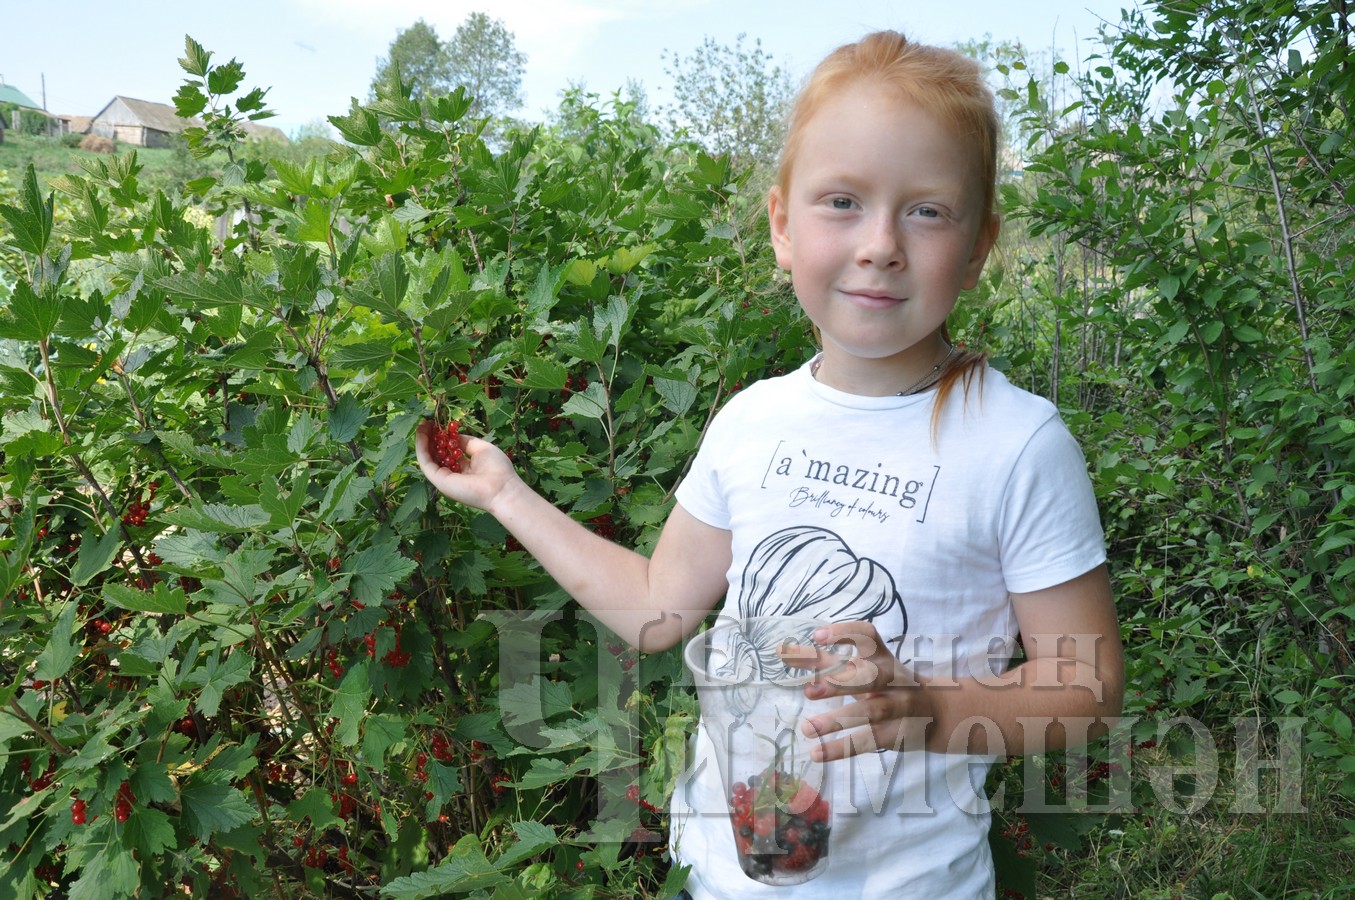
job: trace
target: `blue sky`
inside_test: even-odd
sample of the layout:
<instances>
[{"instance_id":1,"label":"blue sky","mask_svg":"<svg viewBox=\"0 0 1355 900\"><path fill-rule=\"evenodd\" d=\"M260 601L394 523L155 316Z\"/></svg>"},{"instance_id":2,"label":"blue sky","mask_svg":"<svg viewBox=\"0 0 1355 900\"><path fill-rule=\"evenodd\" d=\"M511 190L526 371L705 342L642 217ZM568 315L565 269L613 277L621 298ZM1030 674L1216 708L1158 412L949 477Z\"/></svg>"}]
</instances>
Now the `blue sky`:
<instances>
[{"instance_id":1,"label":"blue sky","mask_svg":"<svg viewBox=\"0 0 1355 900\"><path fill-rule=\"evenodd\" d=\"M482 11L504 22L528 60L524 73L525 117L538 119L571 81L607 95L633 77L644 84L651 106L669 101L663 54L686 56L708 37L729 47L744 33L746 46L760 38L764 51L798 78L831 48L875 28L892 27L923 41L945 44L991 35L995 40L1013 39L1073 61L1088 56L1100 22L1118 23L1121 8L1135 5L1135 0L982 0L930 2L875 0L484 0L242 0L209 4L196 0L139 0L133 4L100 0L6 0L0 4L7 39L0 43L0 77L41 103L54 113L94 115L116 94L168 103L184 77L177 64L187 33L214 52L215 62L237 58L247 70L246 87L269 86L268 103L279 115L269 122L287 131L348 110L350 97L365 98L376 64L398 32L423 17L445 39L470 12Z\"/></svg>"}]
</instances>

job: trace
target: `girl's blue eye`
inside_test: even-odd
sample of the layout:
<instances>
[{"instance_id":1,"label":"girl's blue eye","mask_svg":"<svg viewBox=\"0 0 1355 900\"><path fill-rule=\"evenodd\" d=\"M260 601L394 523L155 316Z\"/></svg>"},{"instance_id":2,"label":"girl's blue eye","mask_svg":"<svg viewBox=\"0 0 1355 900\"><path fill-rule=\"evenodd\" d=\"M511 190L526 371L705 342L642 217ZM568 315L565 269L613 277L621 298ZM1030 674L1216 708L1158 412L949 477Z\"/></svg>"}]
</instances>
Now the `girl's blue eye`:
<instances>
[{"instance_id":1,"label":"girl's blue eye","mask_svg":"<svg viewBox=\"0 0 1355 900\"><path fill-rule=\"evenodd\" d=\"M831 200L832 209L847 210L852 208L852 202L849 198L841 197L836 197Z\"/></svg>"},{"instance_id":2,"label":"girl's blue eye","mask_svg":"<svg viewBox=\"0 0 1355 900\"><path fill-rule=\"evenodd\" d=\"M916 210L917 214L923 217L934 218L940 218L940 213L936 209L928 207L923 207Z\"/></svg>"}]
</instances>

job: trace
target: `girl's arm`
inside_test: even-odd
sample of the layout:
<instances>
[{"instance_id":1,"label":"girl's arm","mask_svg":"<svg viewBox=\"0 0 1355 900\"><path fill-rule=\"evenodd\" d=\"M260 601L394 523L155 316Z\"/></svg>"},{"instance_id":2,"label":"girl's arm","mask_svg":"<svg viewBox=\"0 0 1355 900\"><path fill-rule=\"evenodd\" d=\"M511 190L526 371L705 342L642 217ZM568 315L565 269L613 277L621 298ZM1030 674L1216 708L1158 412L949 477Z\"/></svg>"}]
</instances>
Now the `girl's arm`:
<instances>
[{"instance_id":1,"label":"girl's arm","mask_svg":"<svg viewBox=\"0 0 1355 900\"><path fill-rule=\"evenodd\" d=\"M846 731L846 737L827 738L815 752L830 760L886 748L1001 755L1038 753L1081 744L1102 735L1121 713L1124 687L1123 653L1107 569L1104 565L1049 589L1011 596L1027 660L1002 674L922 680L896 660L870 624L862 622L839 623L825 628L827 642L848 641L857 645L859 656L834 684L817 683L805 689L808 695L849 694L842 708L809 719L804 731L829 736Z\"/></svg>"},{"instance_id":2,"label":"girl's arm","mask_svg":"<svg viewBox=\"0 0 1355 900\"><path fill-rule=\"evenodd\" d=\"M595 535L535 492L518 476L507 456L489 441L463 435L464 471L456 474L435 464L428 449L432 422L421 424L415 442L416 457L425 476L441 493L455 501L487 511L496 518L576 601L631 645L646 651L666 649L695 628L724 594L731 557L730 533L701 522L676 505L664 526L651 558Z\"/></svg>"}]
</instances>

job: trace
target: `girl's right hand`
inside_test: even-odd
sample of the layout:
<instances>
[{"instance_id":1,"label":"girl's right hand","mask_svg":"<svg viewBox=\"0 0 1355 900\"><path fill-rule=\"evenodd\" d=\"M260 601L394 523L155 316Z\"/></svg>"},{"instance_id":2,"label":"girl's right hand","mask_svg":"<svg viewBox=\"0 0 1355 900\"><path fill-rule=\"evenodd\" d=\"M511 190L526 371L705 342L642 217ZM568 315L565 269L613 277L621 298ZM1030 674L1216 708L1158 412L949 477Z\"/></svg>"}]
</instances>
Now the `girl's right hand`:
<instances>
[{"instance_id":1,"label":"girl's right hand","mask_svg":"<svg viewBox=\"0 0 1355 900\"><path fill-rule=\"evenodd\" d=\"M457 502L488 511L495 501L518 477L510 460L498 447L486 440L472 436L460 435L460 442L464 453L462 473L455 473L433 461L430 445L435 424L430 420L424 420L417 429L415 444L416 457L422 472L440 493Z\"/></svg>"}]
</instances>

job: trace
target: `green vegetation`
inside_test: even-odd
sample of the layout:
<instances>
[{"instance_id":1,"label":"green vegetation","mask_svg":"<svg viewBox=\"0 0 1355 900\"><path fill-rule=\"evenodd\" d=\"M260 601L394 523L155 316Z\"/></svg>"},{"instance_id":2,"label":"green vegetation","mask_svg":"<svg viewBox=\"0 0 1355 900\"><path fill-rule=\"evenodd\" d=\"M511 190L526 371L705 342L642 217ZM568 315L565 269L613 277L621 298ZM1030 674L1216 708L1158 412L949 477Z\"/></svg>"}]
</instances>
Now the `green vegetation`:
<instances>
[{"instance_id":1,"label":"green vegetation","mask_svg":"<svg viewBox=\"0 0 1355 900\"><path fill-rule=\"evenodd\" d=\"M492 519L438 501L411 463L411 429L429 414L495 437L541 491L601 533L647 548L713 409L740 385L806 358L813 340L770 259L753 168L670 141L631 104L567 91L551 124L527 131L505 122L491 149L464 93L422 99L389 88L332 121L347 144L283 156L231 141L229 115L210 112L187 175L156 188L150 163L173 151L87 157L10 133L0 160L0 489L0 896L669 897L684 875L666 865L664 806L696 708L674 653L637 657L575 610ZM989 347L1012 379L1056 400L1087 451L1108 533L1130 671L1127 722L1091 751L1005 761L992 772L1000 896L1127 898L1345 898L1355 884L1355 692L1350 683L1355 490L1355 239L1348 24L1327 3L1256 0L1208 5L1171 1L1126 19L1087 65L1039 64L1002 45L993 60L1025 168L1006 185L1007 230L998 263L955 316L956 338ZM222 111L244 78L190 42L182 101Z\"/></svg>"}]
</instances>

